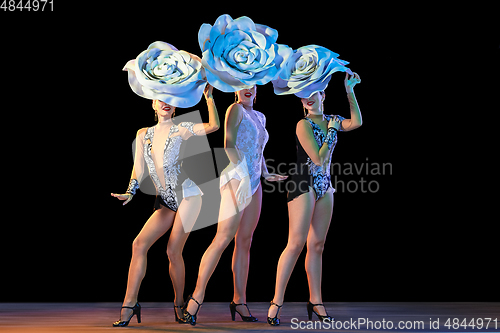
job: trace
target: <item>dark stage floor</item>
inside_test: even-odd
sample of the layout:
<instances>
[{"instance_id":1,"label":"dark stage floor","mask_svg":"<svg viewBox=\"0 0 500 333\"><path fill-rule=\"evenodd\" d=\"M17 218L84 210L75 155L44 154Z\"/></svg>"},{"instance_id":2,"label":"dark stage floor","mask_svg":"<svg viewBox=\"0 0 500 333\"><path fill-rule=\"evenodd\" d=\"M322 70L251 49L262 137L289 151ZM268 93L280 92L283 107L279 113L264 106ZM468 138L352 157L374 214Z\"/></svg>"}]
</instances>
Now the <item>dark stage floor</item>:
<instances>
[{"instance_id":1,"label":"dark stage floor","mask_svg":"<svg viewBox=\"0 0 500 333\"><path fill-rule=\"evenodd\" d=\"M198 324L194 327L185 324L181 325L174 322L172 304L144 302L142 306L142 323L138 324L134 316L128 328L114 328L110 325L119 318L120 303L0 303L0 332L105 332L125 330L136 332L221 332L244 331L252 332L276 330L286 332L295 332L303 329L309 331L386 331L401 332L405 331L434 332L500 332L500 303L386 303L364 302L326 303L328 311L337 321L332 324L324 324L321 328L317 323L315 330L313 324L307 321L306 304L289 302L283 307L281 318L282 324L277 327L271 327L266 322L268 303L260 302L248 303L253 315L260 319L258 323L243 323L237 314L237 320L232 323L227 303L206 302L203 306L198 317Z\"/></svg>"}]
</instances>

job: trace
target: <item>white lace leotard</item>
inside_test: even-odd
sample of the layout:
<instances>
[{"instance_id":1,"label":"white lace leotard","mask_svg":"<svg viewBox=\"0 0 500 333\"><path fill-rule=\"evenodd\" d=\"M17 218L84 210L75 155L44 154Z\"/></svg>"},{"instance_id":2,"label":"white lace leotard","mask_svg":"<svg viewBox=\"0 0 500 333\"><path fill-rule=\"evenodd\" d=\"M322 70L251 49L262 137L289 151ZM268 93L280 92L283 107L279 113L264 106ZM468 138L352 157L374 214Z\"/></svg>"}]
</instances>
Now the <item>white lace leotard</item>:
<instances>
[{"instance_id":1,"label":"white lace leotard","mask_svg":"<svg viewBox=\"0 0 500 333\"><path fill-rule=\"evenodd\" d=\"M250 177L251 191L251 196L255 193L259 186L262 169L263 151L269 138L268 132L265 127L266 121L264 114L254 110L253 112L258 121L254 121L250 114L243 107L242 118L238 129L236 142L235 146L240 156L240 162L244 159L246 160L248 171ZM231 164L222 171L220 178L220 188L232 179L236 179L241 180Z\"/></svg>"}]
</instances>

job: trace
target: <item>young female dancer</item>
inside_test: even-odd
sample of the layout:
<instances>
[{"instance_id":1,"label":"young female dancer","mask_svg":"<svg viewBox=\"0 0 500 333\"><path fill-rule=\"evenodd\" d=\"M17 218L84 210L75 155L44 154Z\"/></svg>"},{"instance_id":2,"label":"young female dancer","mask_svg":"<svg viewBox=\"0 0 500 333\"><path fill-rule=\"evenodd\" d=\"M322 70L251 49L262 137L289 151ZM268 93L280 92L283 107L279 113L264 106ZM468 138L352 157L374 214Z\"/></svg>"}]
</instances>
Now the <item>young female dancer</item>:
<instances>
[{"instance_id":1,"label":"young female dancer","mask_svg":"<svg viewBox=\"0 0 500 333\"><path fill-rule=\"evenodd\" d=\"M234 295L233 300L230 305L230 309L233 321L237 312L244 321L258 321L250 313L246 304L246 289L249 265L249 254L253 233L256 227L261 211L262 192L260 181L261 174L267 181L279 181L288 177L275 174L269 174L263 155L263 151L269 137L265 127L266 120L263 114L253 109L254 100L256 95L256 87L245 89L236 92L238 101L231 105L226 112L225 127L225 149L231 163L221 174L220 180L221 202L217 232L213 241L202 257L195 291L189 296L184 312L185 320L192 325L196 324L197 314L204 298L207 284L223 252L234 237L235 245L232 260Z\"/></svg>"},{"instance_id":2,"label":"young female dancer","mask_svg":"<svg viewBox=\"0 0 500 333\"><path fill-rule=\"evenodd\" d=\"M158 118L158 124L153 127L140 129L137 134L134 166L128 190L125 194L110 194L120 200L124 200L124 205L130 202L142 178L146 163L157 192L155 210L133 242L132 251L132 257L129 270L127 288L119 320L115 322L112 326L127 326L135 313L140 324L141 307L137 300L141 282L145 275L148 249L163 235L172 227L167 247L167 254L169 258L169 271L175 293L174 304L175 321L184 322L182 311L185 269L182 254L183 248L189 234L184 232L183 225L192 225L197 218L201 208L201 191L195 183L191 181L181 167L183 150L186 142L192 135L204 135L216 131L219 127L219 118L212 94L213 87L207 85L204 92L209 112L209 122L195 124L191 122L182 122L178 125L173 122L175 107L158 100L153 100L153 107Z\"/></svg>"},{"instance_id":3,"label":"young female dancer","mask_svg":"<svg viewBox=\"0 0 500 333\"><path fill-rule=\"evenodd\" d=\"M305 260L305 265L309 287L310 297L307 307L310 321L314 312L320 320L331 319L322 303L321 288L322 266L322 254L325 241L332 215L334 190L331 185L330 172L331 156L337 141L337 131L350 131L361 126L362 122L361 114L352 88L361 81L355 72L353 77L349 78L347 73L344 82L350 105L351 120L342 117L323 114L324 91L315 93L308 98L301 99L304 108L305 118L299 121L296 128L297 144L297 166L302 172L293 176L291 180L295 185L288 194L289 228L288 244L282 253L278 262L275 294L268 312L268 324L275 326L280 324L279 313L283 303L285 290L295 264L305 244L307 244L307 254Z\"/></svg>"}]
</instances>

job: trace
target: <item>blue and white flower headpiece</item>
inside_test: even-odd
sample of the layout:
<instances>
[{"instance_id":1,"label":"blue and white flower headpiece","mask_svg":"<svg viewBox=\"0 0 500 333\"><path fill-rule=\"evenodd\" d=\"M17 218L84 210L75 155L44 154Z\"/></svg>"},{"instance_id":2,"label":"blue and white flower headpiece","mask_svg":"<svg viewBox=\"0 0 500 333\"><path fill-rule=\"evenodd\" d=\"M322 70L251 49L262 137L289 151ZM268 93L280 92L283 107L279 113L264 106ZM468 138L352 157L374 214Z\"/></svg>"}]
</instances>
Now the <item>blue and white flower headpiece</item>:
<instances>
[{"instance_id":1,"label":"blue and white flower headpiece","mask_svg":"<svg viewBox=\"0 0 500 333\"><path fill-rule=\"evenodd\" d=\"M263 85L274 79L282 69L283 63L292 53L292 49L286 45L276 43L278 32L274 29L264 25L256 24L248 17L244 16L233 20L228 14L220 16L212 27L210 24L203 24L200 28L198 35L199 44L203 53L202 58L203 65L206 69L207 81L214 87L225 92L233 92L250 88L255 85Z\"/></svg>"},{"instance_id":2,"label":"blue and white flower headpiece","mask_svg":"<svg viewBox=\"0 0 500 333\"><path fill-rule=\"evenodd\" d=\"M206 81L205 70L202 65L199 57L185 51L180 51L172 45L161 41L158 41L153 43L144 51L139 54L136 59L128 61L123 70L128 72L129 85L135 93L144 98L155 100L160 100L175 107L186 108L196 105L200 100L207 82Z\"/></svg>"},{"instance_id":3,"label":"blue and white flower headpiece","mask_svg":"<svg viewBox=\"0 0 500 333\"><path fill-rule=\"evenodd\" d=\"M346 72L352 75L352 71L346 66L349 62L337 58L339 55L322 46L314 45L309 45L297 49L286 61L278 77L272 81L275 93L278 95L293 94L301 98L308 98L316 92L325 90L330 80L333 73L339 71Z\"/></svg>"}]
</instances>

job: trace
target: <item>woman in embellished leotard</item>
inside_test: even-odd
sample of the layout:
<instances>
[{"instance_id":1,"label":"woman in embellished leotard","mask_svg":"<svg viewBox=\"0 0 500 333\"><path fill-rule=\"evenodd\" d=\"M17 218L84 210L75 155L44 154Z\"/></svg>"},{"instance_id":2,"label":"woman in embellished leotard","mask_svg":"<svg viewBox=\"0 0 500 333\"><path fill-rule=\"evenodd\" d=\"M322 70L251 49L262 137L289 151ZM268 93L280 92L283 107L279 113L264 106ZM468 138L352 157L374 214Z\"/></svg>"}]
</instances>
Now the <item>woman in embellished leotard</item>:
<instances>
[{"instance_id":1,"label":"woman in embellished leotard","mask_svg":"<svg viewBox=\"0 0 500 333\"><path fill-rule=\"evenodd\" d=\"M288 188L289 234L288 243L281 255L278 264L275 290L275 294L268 312L268 324L275 326L279 325L280 310L283 303L285 290L294 267L303 248L307 243L307 250L305 265L309 287L310 297L307 307L310 321L313 312L322 320L333 320L328 314L322 303L321 288L322 264L322 252L332 215L334 190L331 184L330 173L330 166L332 153L337 141L337 131L351 131L362 125L361 114L352 88L361 81L357 73L350 79L347 74L344 82L350 105L351 120L342 117L323 114L324 91L316 92L309 97L301 99L305 115L304 119L299 121L296 128L297 146L297 174L293 174Z\"/></svg>"},{"instance_id":2,"label":"woman in embellished leotard","mask_svg":"<svg viewBox=\"0 0 500 333\"><path fill-rule=\"evenodd\" d=\"M207 85L204 92L209 112L209 123L202 123L182 122L176 125L173 121L173 117L176 107L158 100L153 100L153 107L158 118L158 122L156 126L139 130L137 134L134 166L129 187L126 194L110 194L127 204L131 200L137 189L147 166L157 192L155 210L133 242L133 251L129 271L127 287L120 318L113 326L127 326L131 318L135 313L140 323L140 306L137 301L140 285L146 271L147 252L152 245L172 227L167 247L167 254L169 258L169 271L175 293L174 306L175 317L178 322L184 322L181 308L184 303L183 295L184 287L184 262L182 256L182 250L189 234L184 230L183 226L192 225L197 218L201 208L201 191L198 187L188 176L182 167L182 159L186 141L193 135L204 135L216 131L219 127L219 119L212 94L212 87Z\"/></svg>"},{"instance_id":3,"label":"woman in embellished leotard","mask_svg":"<svg viewBox=\"0 0 500 333\"><path fill-rule=\"evenodd\" d=\"M234 292L233 300L230 305L230 309L233 321L237 311L243 321L258 321L251 314L246 304L246 288L249 265L249 254L253 233L256 227L261 211L262 192L260 180L261 176L270 181L280 181L287 177L269 173L266 166L263 151L269 137L265 128L266 122L265 116L260 112L253 110L253 106L257 88L254 86L250 89L246 89L235 92L239 101L230 106L226 112L225 127L225 149L231 163L221 174L220 181L221 201L217 233L213 241L206 251L201 260L197 282L195 290L189 298L184 314L186 321L195 326L198 311L203 301L207 284L223 252L234 237L235 245L232 261Z\"/></svg>"}]
</instances>

